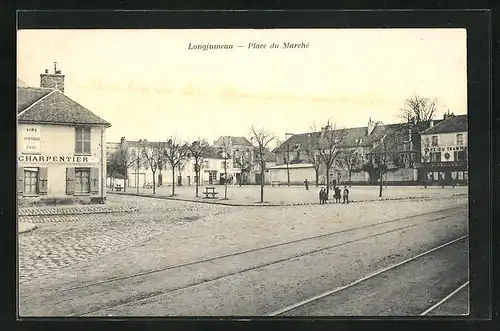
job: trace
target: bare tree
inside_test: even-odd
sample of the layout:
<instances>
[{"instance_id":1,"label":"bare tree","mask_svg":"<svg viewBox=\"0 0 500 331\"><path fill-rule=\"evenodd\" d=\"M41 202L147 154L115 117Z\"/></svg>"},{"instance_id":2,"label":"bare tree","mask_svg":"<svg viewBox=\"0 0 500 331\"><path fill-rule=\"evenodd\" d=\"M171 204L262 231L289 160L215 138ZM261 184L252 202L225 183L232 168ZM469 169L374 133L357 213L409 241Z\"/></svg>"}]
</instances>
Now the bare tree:
<instances>
[{"instance_id":1,"label":"bare tree","mask_svg":"<svg viewBox=\"0 0 500 331\"><path fill-rule=\"evenodd\" d=\"M135 152L130 151L127 147L123 147L111 153L108 153L107 158L108 168L109 166L113 175L119 174L123 176L124 180L124 191L126 191L128 176L128 170L132 168L136 163L136 159Z\"/></svg>"},{"instance_id":2,"label":"bare tree","mask_svg":"<svg viewBox=\"0 0 500 331\"><path fill-rule=\"evenodd\" d=\"M206 140L199 138L198 140L194 141L190 144L186 144L188 151L189 149L190 157L194 158L195 164L195 169L196 179L195 184L196 188L195 193L196 191L196 197L198 197L199 192L199 186L200 170L201 164L206 156L209 148L209 144Z\"/></svg>"},{"instance_id":3,"label":"bare tree","mask_svg":"<svg viewBox=\"0 0 500 331\"><path fill-rule=\"evenodd\" d=\"M422 163L426 163L430 161L430 141L429 137L426 137L424 140L422 147L423 151L421 154L421 161ZM424 171L423 181L424 183L424 188L427 188L427 171Z\"/></svg>"},{"instance_id":4,"label":"bare tree","mask_svg":"<svg viewBox=\"0 0 500 331\"><path fill-rule=\"evenodd\" d=\"M359 154L355 151L345 151L340 158L337 163L340 167L346 169L348 173L348 177L349 183L350 185L351 181L352 171L357 167L358 167L360 161Z\"/></svg>"},{"instance_id":5,"label":"bare tree","mask_svg":"<svg viewBox=\"0 0 500 331\"><path fill-rule=\"evenodd\" d=\"M230 138L230 137L223 136L225 137L222 137L222 141L218 148L219 149L218 154L223 158L224 166L224 189L225 187L224 197L225 201L227 198L227 184L228 180L227 175L227 168L228 164L227 163L230 158L231 160L232 154L232 144Z\"/></svg>"},{"instance_id":6,"label":"bare tree","mask_svg":"<svg viewBox=\"0 0 500 331\"><path fill-rule=\"evenodd\" d=\"M250 173L251 167L252 165L250 152L248 151L242 151L239 155L233 154L233 160L234 164L240 171L240 178L239 185L241 188L243 182L244 174L246 174Z\"/></svg>"},{"instance_id":7,"label":"bare tree","mask_svg":"<svg viewBox=\"0 0 500 331\"><path fill-rule=\"evenodd\" d=\"M433 119L436 113L438 100L437 98L423 97L424 96L413 95L405 100L404 106L400 110L400 117L405 125L401 125L401 130L405 130L408 137L409 146L413 145L417 153L417 160L420 153L421 147L420 136L421 132L427 129L430 121ZM411 158L409 162L412 163ZM411 157L411 153L408 155Z\"/></svg>"},{"instance_id":8,"label":"bare tree","mask_svg":"<svg viewBox=\"0 0 500 331\"><path fill-rule=\"evenodd\" d=\"M175 194L175 170L182 161L187 157L189 150L185 145L182 145L178 139L172 136L167 142L163 144L162 152L166 159L169 163L171 167L172 173L172 196L176 195Z\"/></svg>"},{"instance_id":9,"label":"bare tree","mask_svg":"<svg viewBox=\"0 0 500 331\"><path fill-rule=\"evenodd\" d=\"M146 140L141 140L141 154L145 161L146 166L150 168L153 176L153 194L157 193L156 192L156 172L160 167L164 157L163 152L163 147L164 143L160 142L151 142L151 143Z\"/></svg>"},{"instance_id":10,"label":"bare tree","mask_svg":"<svg viewBox=\"0 0 500 331\"><path fill-rule=\"evenodd\" d=\"M265 180L266 160L270 143L277 138L272 134L263 129L257 129L252 126L250 130L250 140L256 144L254 153L255 161L259 167L261 175L260 185L261 187L261 197L260 202L263 203L264 189Z\"/></svg>"},{"instance_id":11,"label":"bare tree","mask_svg":"<svg viewBox=\"0 0 500 331\"><path fill-rule=\"evenodd\" d=\"M382 197L383 189L383 176L387 174L389 167L396 169L401 166L400 152L399 148L402 146L401 141L404 138L400 131L396 129L389 129L378 139L378 145L374 147L374 148L370 154L372 158L371 162L375 170L375 172L378 176L379 184L379 197Z\"/></svg>"},{"instance_id":12,"label":"bare tree","mask_svg":"<svg viewBox=\"0 0 500 331\"><path fill-rule=\"evenodd\" d=\"M326 169L327 193L329 193L330 181L330 171L332 166L334 165L341 150L341 145L342 141L347 134L347 130L343 129L336 129L335 124L332 126L329 121L328 121L325 127L322 128L319 136L316 142L317 150L322 161Z\"/></svg>"}]
</instances>

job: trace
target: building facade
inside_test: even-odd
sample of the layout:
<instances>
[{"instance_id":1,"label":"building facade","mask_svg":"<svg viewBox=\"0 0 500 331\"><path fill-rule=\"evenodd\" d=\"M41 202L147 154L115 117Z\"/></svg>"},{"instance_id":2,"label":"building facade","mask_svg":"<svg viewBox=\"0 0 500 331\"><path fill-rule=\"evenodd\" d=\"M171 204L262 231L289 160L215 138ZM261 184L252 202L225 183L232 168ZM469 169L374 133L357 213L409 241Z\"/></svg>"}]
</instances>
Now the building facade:
<instances>
[{"instance_id":1,"label":"building facade","mask_svg":"<svg viewBox=\"0 0 500 331\"><path fill-rule=\"evenodd\" d=\"M41 75L41 87L17 87L17 98L17 190L20 203L65 201L70 202L105 202L106 154L106 129L112 125L64 94L64 77L59 70L55 69L53 74L46 73Z\"/></svg>"},{"instance_id":2,"label":"building facade","mask_svg":"<svg viewBox=\"0 0 500 331\"><path fill-rule=\"evenodd\" d=\"M468 148L467 150L468 128L467 115L460 115L446 114L443 121L422 132L421 137L421 160L418 164L418 168L424 172L425 176L425 182L429 185L452 185L459 184L466 185L468 181Z\"/></svg>"},{"instance_id":3,"label":"building facade","mask_svg":"<svg viewBox=\"0 0 500 331\"><path fill-rule=\"evenodd\" d=\"M302 184L306 178L312 183L316 183L316 170L318 171L317 182L322 185L327 184L326 169L322 161L317 148L317 141L328 131L332 132L342 131L341 137L336 148L338 155L329 170L330 182L361 184L371 184L379 180L369 166L375 164L377 159L383 154L389 156L389 170L385 175L385 181L392 182L418 183L419 177L415 164L420 154L419 144L414 144L415 136L408 123L386 124L374 121L370 118L366 127L349 128L333 130L328 126L323 127L320 131L292 135L273 151L276 155L277 166L274 171L280 172L287 168L287 178L290 172L290 183L295 184ZM391 140L391 153L384 151L382 147L387 145L388 140ZM431 121L419 124L427 128L431 125ZM307 165L303 167L291 167L298 164ZM302 174L296 176L292 173L298 171ZM397 132L397 147L394 141ZM381 143L385 137L386 144Z\"/></svg>"}]
</instances>

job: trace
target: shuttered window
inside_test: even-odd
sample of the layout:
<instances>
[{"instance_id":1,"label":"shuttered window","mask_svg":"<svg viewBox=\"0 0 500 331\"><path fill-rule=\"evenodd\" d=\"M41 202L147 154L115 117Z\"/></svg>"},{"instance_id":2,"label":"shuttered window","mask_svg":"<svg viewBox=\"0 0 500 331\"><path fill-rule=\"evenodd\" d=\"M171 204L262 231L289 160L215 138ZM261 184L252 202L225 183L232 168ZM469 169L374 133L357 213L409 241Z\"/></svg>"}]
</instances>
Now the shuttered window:
<instances>
[{"instance_id":1,"label":"shuttered window","mask_svg":"<svg viewBox=\"0 0 500 331\"><path fill-rule=\"evenodd\" d=\"M37 194L38 192L38 169L36 168L25 168L24 171L24 193L27 194Z\"/></svg>"},{"instance_id":2,"label":"shuttered window","mask_svg":"<svg viewBox=\"0 0 500 331\"><path fill-rule=\"evenodd\" d=\"M81 194L90 193L90 169L86 168L78 168L76 169L75 170L75 176L74 193L77 194Z\"/></svg>"},{"instance_id":3,"label":"shuttered window","mask_svg":"<svg viewBox=\"0 0 500 331\"><path fill-rule=\"evenodd\" d=\"M75 130L75 154L90 154L91 152L91 128L89 127L76 127Z\"/></svg>"}]
</instances>

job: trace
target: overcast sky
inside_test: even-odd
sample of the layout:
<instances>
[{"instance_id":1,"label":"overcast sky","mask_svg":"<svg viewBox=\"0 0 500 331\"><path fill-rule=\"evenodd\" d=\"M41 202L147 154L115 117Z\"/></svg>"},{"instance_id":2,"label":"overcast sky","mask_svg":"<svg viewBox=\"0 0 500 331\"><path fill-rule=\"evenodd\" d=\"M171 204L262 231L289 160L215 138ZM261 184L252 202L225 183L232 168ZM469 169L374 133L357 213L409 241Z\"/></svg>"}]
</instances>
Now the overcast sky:
<instances>
[{"instance_id":1,"label":"overcast sky","mask_svg":"<svg viewBox=\"0 0 500 331\"><path fill-rule=\"evenodd\" d=\"M349 127L366 126L369 118L386 123L398 122L398 112L407 97L415 94L439 98L438 118L448 109L456 114L467 114L466 47L466 31L462 29L281 29L247 30L18 30L18 78L31 86L39 86L41 73L47 68L52 71L54 60L66 76L64 93L112 124L107 135L107 141L118 141L121 136L131 139L165 140L174 134L183 139L207 138L211 142L221 135L248 136L250 126L263 127L283 139L286 132L295 133L308 132L314 123L319 127L329 119L339 126ZM188 50L188 44L234 44L233 50ZM308 49L268 49L272 42L310 43ZM266 50L253 50L246 47L252 42L269 44Z\"/></svg>"}]
</instances>

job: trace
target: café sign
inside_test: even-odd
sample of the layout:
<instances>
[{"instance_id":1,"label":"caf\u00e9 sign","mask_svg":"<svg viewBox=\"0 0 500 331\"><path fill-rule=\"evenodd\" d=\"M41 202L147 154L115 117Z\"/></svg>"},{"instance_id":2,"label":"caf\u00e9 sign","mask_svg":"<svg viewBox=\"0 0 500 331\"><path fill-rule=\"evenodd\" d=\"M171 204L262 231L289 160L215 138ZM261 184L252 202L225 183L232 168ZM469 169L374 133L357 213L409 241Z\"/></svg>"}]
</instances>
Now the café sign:
<instances>
[{"instance_id":1,"label":"caf\u00e9 sign","mask_svg":"<svg viewBox=\"0 0 500 331\"><path fill-rule=\"evenodd\" d=\"M99 161L98 157L84 156L60 156L54 155L50 156L40 155L18 155L17 159L19 164L52 164L56 163L63 164L85 164L98 163Z\"/></svg>"},{"instance_id":2,"label":"caf\u00e9 sign","mask_svg":"<svg viewBox=\"0 0 500 331\"><path fill-rule=\"evenodd\" d=\"M26 154L41 154L41 143L40 126L34 125L29 125L31 126L24 127L21 133L21 151Z\"/></svg>"}]
</instances>

